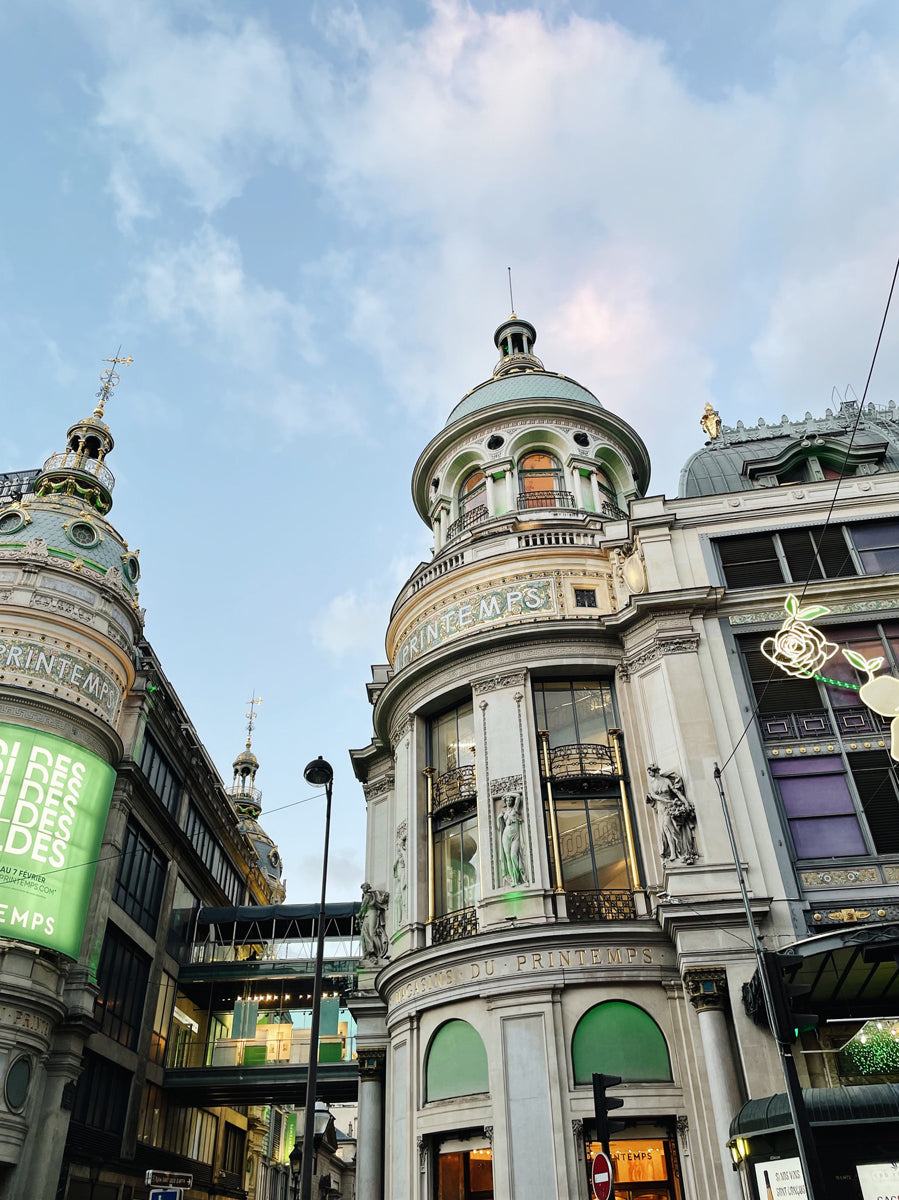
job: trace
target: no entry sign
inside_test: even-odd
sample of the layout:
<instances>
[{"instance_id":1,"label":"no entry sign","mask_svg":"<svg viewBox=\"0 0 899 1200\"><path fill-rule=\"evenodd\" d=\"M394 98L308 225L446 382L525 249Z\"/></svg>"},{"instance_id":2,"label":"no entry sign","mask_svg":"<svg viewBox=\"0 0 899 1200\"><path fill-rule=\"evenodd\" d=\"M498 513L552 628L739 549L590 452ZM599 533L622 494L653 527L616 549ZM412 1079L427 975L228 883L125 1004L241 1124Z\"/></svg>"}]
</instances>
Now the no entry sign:
<instances>
[{"instance_id":1,"label":"no entry sign","mask_svg":"<svg viewBox=\"0 0 899 1200\"><path fill-rule=\"evenodd\" d=\"M611 1161L605 1153L600 1151L595 1156L592 1163L592 1184L595 1200L609 1200L613 1193L613 1177Z\"/></svg>"}]
</instances>

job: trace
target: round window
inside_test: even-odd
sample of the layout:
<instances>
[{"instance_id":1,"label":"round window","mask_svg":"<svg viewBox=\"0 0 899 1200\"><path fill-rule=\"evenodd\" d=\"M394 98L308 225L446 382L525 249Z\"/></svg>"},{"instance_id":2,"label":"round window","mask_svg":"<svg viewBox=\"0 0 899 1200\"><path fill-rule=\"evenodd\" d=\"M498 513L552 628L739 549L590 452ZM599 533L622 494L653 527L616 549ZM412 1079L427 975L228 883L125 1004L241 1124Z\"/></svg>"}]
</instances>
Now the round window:
<instances>
[{"instance_id":1,"label":"round window","mask_svg":"<svg viewBox=\"0 0 899 1200\"><path fill-rule=\"evenodd\" d=\"M577 432L572 436L575 443L582 447L587 447L589 444L589 438L587 434L583 432Z\"/></svg>"},{"instance_id":2,"label":"round window","mask_svg":"<svg viewBox=\"0 0 899 1200\"><path fill-rule=\"evenodd\" d=\"M11 534L16 532L24 526L25 522L24 515L18 510L13 510L3 514L0 518L0 534Z\"/></svg>"},{"instance_id":3,"label":"round window","mask_svg":"<svg viewBox=\"0 0 899 1200\"><path fill-rule=\"evenodd\" d=\"M99 541L99 536L94 527L86 522L74 522L69 528L67 532L70 540L80 546L85 548L93 546Z\"/></svg>"},{"instance_id":4,"label":"round window","mask_svg":"<svg viewBox=\"0 0 899 1200\"><path fill-rule=\"evenodd\" d=\"M138 579L140 575L140 569L138 560L136 556L131 555L123 557L123 564L126 577L130 582L135 583Z\"/></svg>"},{"instance_id":5,"label":"round window","mask_svg":"<svg viewBox=\"0 0 899 1200\"><path fill-rule=\"evenodd\" d=\"M491 450L499 449L504 443L505 439L501 436L497 434L493 434L487 441L487 448Z\"/></svg>"},{"instance_id":6,"label":"round window","mask_svg":"<svg viewBox=\"0 0 899 1200\"><path fill-rule=\"evenodd\" d=\"M8 1108L14 1111L19 1111L24 1107L32 1074L32 1067L31 1060L25 1056L21 1056L12 1063L7 1072L4 1087L5 1100Z\"/></svg>"}]
</instances>

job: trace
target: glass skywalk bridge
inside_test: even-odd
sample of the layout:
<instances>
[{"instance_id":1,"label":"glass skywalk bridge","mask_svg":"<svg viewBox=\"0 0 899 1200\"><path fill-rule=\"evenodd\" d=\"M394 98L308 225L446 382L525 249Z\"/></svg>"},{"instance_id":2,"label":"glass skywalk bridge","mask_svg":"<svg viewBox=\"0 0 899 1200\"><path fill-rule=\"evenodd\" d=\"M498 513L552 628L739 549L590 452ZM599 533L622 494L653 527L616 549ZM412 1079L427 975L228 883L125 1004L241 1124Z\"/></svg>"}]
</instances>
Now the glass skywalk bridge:
<instances>
[{"instance_id":1,"label":"glass skywalk bridge","mask_svg":"<svg viewBox=\"0 0 899 1200\"><path fill-rule=\"evenodd\" d=\"M303 1104L309 1059L314 967L319 914L317 904L199 909L193 917L189 940L177 981L165 1054L165 1091L180 1104ZM359 905L355 903L327 904L317 1084L319 1098L335 1103L355 1100L359 1086L355 1048L355 1023L346 1004L355 987L360 949L356 921Z\"/></svg>"}]
</instances>

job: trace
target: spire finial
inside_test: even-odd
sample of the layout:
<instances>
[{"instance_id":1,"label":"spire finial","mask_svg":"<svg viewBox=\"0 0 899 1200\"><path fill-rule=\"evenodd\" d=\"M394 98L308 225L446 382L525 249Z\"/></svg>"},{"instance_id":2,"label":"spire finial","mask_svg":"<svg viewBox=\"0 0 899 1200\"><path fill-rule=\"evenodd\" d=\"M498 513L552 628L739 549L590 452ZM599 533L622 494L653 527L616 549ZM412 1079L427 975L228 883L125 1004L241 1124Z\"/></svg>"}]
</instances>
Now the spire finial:
<instances>
[{"instance_id":1,"label":"spire finial","mask_svg":"<svg viewBox=\"0 0 899 1200\"><path fill-rule=\"evenodd\" d=\"M262 703L262 697L251 697L248 703L250 707L248 712L245 714L247 719L247 734L246 749L250 751L254 724L258 717L257 706Z\"/></svg>"},{"instance_id":2,"label":"spire finial","mask_svg":"<svg viewBox=\"0 0 899 1200\"><path fill-rule=\"evenodd\" d=\"M109 398L112 389L117 386L120 381L120 376L114 368L118 365L130 366L134 360L131 356L120 357L120 346L115 356L104 361L111 365L101 373L100 378L102 386L97 393L98 402L93 414L96 419L103 419L105 404Z\"/></svg>"},{"instance_id":3,"label":"spire finial","mask_svg":"<svg viewBox=\"0 0 899 1200\"><path fill-rule=\"evenodd\" d=\"M511 318L515 318L516 316L513 295L511 270L511 266L507 267L510 299L510 312Z\"/></svg>"}]
</instances>

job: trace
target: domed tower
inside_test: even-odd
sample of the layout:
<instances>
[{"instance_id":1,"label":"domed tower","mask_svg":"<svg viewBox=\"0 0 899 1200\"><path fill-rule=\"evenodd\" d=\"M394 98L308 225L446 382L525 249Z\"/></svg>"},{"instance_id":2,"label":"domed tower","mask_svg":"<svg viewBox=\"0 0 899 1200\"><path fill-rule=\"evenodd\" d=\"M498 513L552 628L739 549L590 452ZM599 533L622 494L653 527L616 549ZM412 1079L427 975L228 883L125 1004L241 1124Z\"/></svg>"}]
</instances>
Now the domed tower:
<instances>
[{"instance_id":1,"label":"domed tower","mask_svg":"<svg viewBox=\"0 0 899 1200\"><path fill-rule=\"evenodd\" d=\"M270 903L277 904L282 903L286 895L286 890L281 878L283 866L278 847L259 824L259 819L262 809L262 793L255 785L259 762L252 750L252 739L254 723L258 716L257 707L261 702L261 698L252 698L247 716L247 738L244 750L235 759L233 765L233 780L229 792L238 820L238 829L250 842L255 852L260 870L270 889L271 896Z\"/></svg>"},{"instance_id":2,"label":"domed tower","mask_svg":"<svg viewBox=\"0 0 899 1200\"><path fill-rule=\"evenodd\" d=\"M77 1075L82 1042L96 1027L91 1015L98 988L90 962L94 933L85 929L99 859L115 859L119 844L109 838L107 820L123 744L124 706L134 684L143 617L137 590L139 558L109 520L115 478L105 462L114 442L103 413L124 359L109 360L93 413L69 428L65 449L49 458L35 478L34 493L12 497L0 510L0 876L3 892L0 908L0 988L10 1017L0 1020L0 1055L8 1098L12 1074L19 1073L21 1103L0 1105L0 1164L16 1164L28 1156L24 1147L30 1119L44 1130L61 1110L58 1090ZM91 919L101 932L106 912L98 903Z\"/></svg>"}]
</instances>

